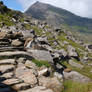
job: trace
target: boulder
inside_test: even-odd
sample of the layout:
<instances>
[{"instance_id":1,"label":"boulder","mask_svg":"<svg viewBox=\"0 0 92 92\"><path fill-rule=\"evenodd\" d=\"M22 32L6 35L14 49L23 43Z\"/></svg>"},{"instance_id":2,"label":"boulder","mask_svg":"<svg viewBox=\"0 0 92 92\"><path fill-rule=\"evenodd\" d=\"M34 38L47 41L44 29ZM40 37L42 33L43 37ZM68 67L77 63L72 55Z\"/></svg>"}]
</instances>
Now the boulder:
<instances>
[{"instance_id":1,"label":"boulder","mask_svg":"<svg viewBox=\"0 0 92 92\"><path fill-rule=\"evenodd\" d=\"M26 83L30 84L32 88L33 87L37 84L37 79L35 73L32 69L28 69L24 66L19 67L21 66L19 66L16 70L15 75L16 73L16 77L22 80Z\"/></svg>"},{"instance_id":2,"label":"boulder","mask_svg":"<svg viewBox=\"0 0 92 92\"><path fill-rule=\"evenodd\" d=\"M31 53L31 54L35 59L40 60L47 61L48 62L53 63L53 57L52 59L51 55L49 51L39 50L27 50L27 52Z\"/></svg>"},{"instance_id":3,"label":"boulder","mask_svg":"<svg viewBox=\"0 0 92 92\"><path fill-rule=\"evenodd\" d=\"M31 48L32 46L33 38L27 38L24 45L25 48Z\"/></svg>"},{"instance_id":4,"label":"boulder","mask_svg":"<svg viewBox=\"0 0 92 92\"><path fill-rule=\"evenodd\" d=\"M0 32L0 39L4 39L6 36L6 32Z\"/></svg>"},{"instance_id":5,"label":"boulder","mask_svg":"<svg viewBox=\"0 0 92 92\"><path fill-rule=\"evenodd\" d=\"M23 43L18 39L14 40L13 39L11 45L16 46L17 46L17 47L22 45Z\"/></svg>"},{"instance_id":6,"label":"boulder","mask_svg":"<svg viewBox=\"0 0 92 92\"><path fill-rule=\"evenodd\" d=\"M64 56L65 58L67 55L67 53L64 49L60 49L58 52L59 54Z\"/></svg>"},{"instance_id":7,"label":"boulder","mask_svg":"<svg viewBox=\"0 0 92 92\"><path fill-rule=\"evenodd\" d=\"M66 79L71 80L79 82L88 83L86 82L91 82L91 80L87 77L75 71L71 71L71 72L66 73L68 72L63 72L65 80Z\"/></svg>"},{"instance_id":8,"label":"boulder","mask_svg":"<svg viewBox=\"0 0 92 92\"><path fill-rule=\"evenodd\" d=\"M25 66L30 69L34 69L37 70L37 68L36 64L29 60L28 59L25 63Z\"/></svg>"},{"instance_id":9,"label":"boulder","mask_svg":"<svg viewBox=\"0 0 92 92\"><path fill-rule=\"evenodd\" d=\"M58 73L59 72L54 72L54 76L61 80L62 78L63 80L63 78L62 74Z\"/></svg>"},{"instance_id":10,"label":"boulder","mask_svg":"<svg viewBox=\"0 0 92 92\"><path fill-rule=\"evenodd\" d=\"M22 34L24 38L33 38L35 35L35 31L33 29L31 30L22 31Z\"/></svg>"},{"instance_id":11,"label":"boulder","mask_svg":"<svg viewBox=\"0 0 92 92\"><path fill-rule=\"evenodd\" d=\"M46 75L48 71L48 68L38 71L38 75L40 76L41 75Z\"/></svg>"},{"instance_id":12,"label":"boulder","mask_svg":"<svg viewBox=\"0 0 92 92\"><path fill-rule=\"evenodd\" d=\"M80 64L73 61L74 60L69 60L69 64L74 67L81 69L84 67L84 66Z\"/></svg>"},{"instance_id":13,"label":"boulder","mask_svg":"<svg viewBox=\"0 0 92 92\"><path fill-rule=\"evenodd\" d=\"M48 42L47 37L37 37L37 41L41 43L42 44L47 44Z\"/></svg>"},{"instance_id":14,"label":"boulder","mask_svg":"<svg viewBox=\"0 0 92 92\"><path fill-rule=\"evenodd\" d=\"M65 68L64 71L65 72L69 73L70 72L73 70L69 68Z\"/></svg>"},{"instance_id":15,"label":"boulder","mask_svg":"<svg viewBox=\"0 0 92 92\"><path fill-rule=\"evenodd\" d=\"M75 48L70 45L69 44L67 48L68 54L70 57L78 57L78 53L77 53Z\"/></svg>"},{"instance_id":16,"label":"boulder","mask_svg":"<svg viewBox=\"0 0 92 92\"><path fill-rule=\"evenodd\" d=\"M22 32L18 31L20 32L14 32L13 34L15 38L22 37Z\"/></svg>"},{"instance_id":17,"label":"boulder","mask_svg":"<svg viewBox=\"0 0 92 92\"><path fill-rule=\"evenodd\" d=\"M38 85L44 86L51 89L55 92L61 92L62 90L62 83L55 77L52 78L48 77L41 76L39 79L39 83L41 83Z\"/></svg>"}]
</instances>

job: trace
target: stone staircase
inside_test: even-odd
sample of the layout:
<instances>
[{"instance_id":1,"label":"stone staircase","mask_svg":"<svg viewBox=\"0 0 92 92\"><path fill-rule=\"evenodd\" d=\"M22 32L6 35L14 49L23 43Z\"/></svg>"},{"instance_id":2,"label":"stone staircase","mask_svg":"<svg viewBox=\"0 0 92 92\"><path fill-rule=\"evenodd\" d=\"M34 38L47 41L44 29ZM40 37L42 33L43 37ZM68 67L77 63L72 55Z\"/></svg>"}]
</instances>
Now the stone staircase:
<instances>
[{"instance_id":1,"label":"stone staircase","mask_svg":"<svg viewBox=\"0 0 92 92\"><path fill-rule=\"evenodd\" d=\"M17 78L15 76L14 72L16 68L16 63L14 59L2 59L4 60L0 60L0 92L17 92L16 89L19 90L25 90L31 88L30 84L28 84Z\"/></svg>"},{"instance_id":2,"label":"stone staircase","mask_svg":"<svg viewBox=\"0 0 92 92\"><path fill-rule=\"evenodd\" d=\"M9 51L4 51L0 52L0 57L1 59L0 60L0 92L54 92L50 89L46 89L48 88L39 85L38 79L38 75L37 70L33 69L28 69L23 62L23 60L26 56L29 57L30 57L30 60L32 58L30 54L24 51L13 51L7 50ZM4 57L6 58L1 58L1 57ZM15 57L12 57L13 56Z\"/></svg>"}]
</instances>

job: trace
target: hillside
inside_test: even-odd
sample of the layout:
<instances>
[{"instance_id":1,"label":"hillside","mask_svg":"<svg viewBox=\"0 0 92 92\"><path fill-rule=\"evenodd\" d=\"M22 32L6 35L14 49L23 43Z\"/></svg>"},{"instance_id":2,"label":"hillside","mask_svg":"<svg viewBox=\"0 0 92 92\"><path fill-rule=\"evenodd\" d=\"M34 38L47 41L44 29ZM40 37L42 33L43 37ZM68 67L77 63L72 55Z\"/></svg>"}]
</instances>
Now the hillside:
<instances>
[{"instance_id":1,"label":"hillside","mask_svg":"<svg viewBox=\"0 0 92 92\"><path fill-rule=\"evenodd\" d=\"M54 26L59 27L62 25L63 25L67 28L69 28L69 30L77 33L78 31L79 35L81 32L81 34L80 38L81 36L85 39L86 37L88 41L89 39L92 43L91 37L92 31L92 25L91 27L92 23L92 19L85 18L78 16L77 16L70 12L66 10L59 8L56 7L51 5L42 3L41 2L37 2L30 7L28 9L25 13L32 16L34 18L44 21L44 20L48 22L47 23Z\"/></svg>"},{"instance_id":2,"label":"hillside","mask_svg":"<svg viewBox=\"0 0 92 92\"><path fill-rule=\"evenodd\" d=\"M70 31L66 30L65 27L59 28L53 28L55 27L49 25L48 23L37 20L18 11L13 10L6 8L3 10L2 6L6 7L1 1L0 3L0 13L0 20L1 24L0 29L0 92L91 92L92 90L92 45L88 44L85 43L75 38ZM9 10L8 12L6 11Z\"/></svg>"}]
</instances>

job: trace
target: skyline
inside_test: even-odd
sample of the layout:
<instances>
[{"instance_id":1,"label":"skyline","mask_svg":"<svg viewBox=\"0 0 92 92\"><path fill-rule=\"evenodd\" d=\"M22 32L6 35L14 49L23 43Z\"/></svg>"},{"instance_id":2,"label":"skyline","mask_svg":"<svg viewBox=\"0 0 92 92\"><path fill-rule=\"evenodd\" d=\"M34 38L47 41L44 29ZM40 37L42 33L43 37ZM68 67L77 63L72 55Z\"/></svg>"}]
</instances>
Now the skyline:
<instances>
[{"instance_id":1,"label":"skyline","mask_svg":"<svg viewBox=\"0 0 92 92\"><path fill-rule=\"evenodd\" d=\"M37 1L44 2L42 3L47 3L55 6L61 8L65 9L79 16L85 17L92 18L92 12L90 12L92 8L91 3L92 5L92 1L88 0L53 0L55 1L51 0L0 0L1 1L3 1L6 6L12 9L24 12L25 11L34 3Z\"/></svg>"}]
</instances>

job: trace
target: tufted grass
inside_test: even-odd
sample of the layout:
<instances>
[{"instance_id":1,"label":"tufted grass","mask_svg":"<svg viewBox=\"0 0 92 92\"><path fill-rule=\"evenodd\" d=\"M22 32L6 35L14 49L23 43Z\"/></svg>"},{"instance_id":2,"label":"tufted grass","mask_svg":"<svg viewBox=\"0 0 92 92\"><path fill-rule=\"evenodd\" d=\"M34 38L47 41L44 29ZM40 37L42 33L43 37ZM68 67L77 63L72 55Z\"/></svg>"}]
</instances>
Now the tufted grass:
<instances>
[{"instance_id":1,"label":"tufted grass","mask_svg":"<svg viewBox=\"0 0 92 92\"><path fill-rule=\"evenodd\" d=\"M61 92L91 92L92 90L92 84L90 83L83 83L75 82L70 80L66 80L63 85L64 85L64 90Z\"/></svg>"},{"instance_id":2,"label":"tufted grass","mask_svg":"<svg viewBox=\"0 0 92 92\"><path fill-rule=\"evenodd\" d=\"M46 67L50 67L50 63L49 65L48 61L45 61L33 59L32 62L33 62L39 67L43 66L44 64Z\"/></svg>"}]
</instances>

